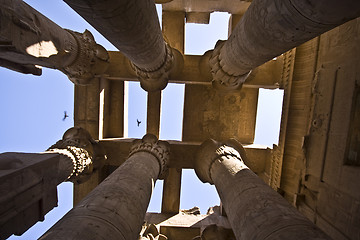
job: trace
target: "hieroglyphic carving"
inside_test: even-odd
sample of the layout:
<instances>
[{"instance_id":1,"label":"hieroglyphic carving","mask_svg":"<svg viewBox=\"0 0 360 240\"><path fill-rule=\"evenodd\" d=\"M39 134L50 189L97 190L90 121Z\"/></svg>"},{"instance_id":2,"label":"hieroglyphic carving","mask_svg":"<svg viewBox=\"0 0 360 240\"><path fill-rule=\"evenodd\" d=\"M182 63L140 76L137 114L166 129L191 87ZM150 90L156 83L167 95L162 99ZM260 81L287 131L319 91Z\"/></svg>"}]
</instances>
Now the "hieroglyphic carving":
<instances>
[{"instance_id":1,"label":"hieroglyphic carving","mask_svg":"<svg viewBox=\"0 0 360 240\"><path fill-rule=\"evenodd\" d=\"M281 79L279 83L279 88L282 89L286 89L290 80L291 80L293 68L293 66L295 59L295 48L288 51L283 54L283 67L281 77Z\"/></svg>"},{"instance_id":2,"label":"hieroglyphic carving","mask_svg":"<svg viewBox=\"0 0 360 240\"><path fill-rule=\"evenodd\" d=\"M278 146L273 144L273 149L271 153L270 174L269 180L268 184L276 191L280 186L283 156L284 154L285 141L289 108L290 101L290 97L293 73L295 58L296 48L288 51L283 54L283 69L280 83L278 87L284 89L282 113L279 137L279 141Z\"/></svg>"},{"instance_id":3,"label":"hieroglyphic carving","mask_svg":"<svg viewBox=\"0 0 360 240\"><path fill-rule=\"evenodd\" d=\"M130 151L129 157L138 152L147 152L155 156L158 161L160 168L160 172L159 174L160 178L164 178L163 177L166 172L169 160L169 145L166 141L162 141L158 140L156 136L151 134L146 134L142 139L138 139L134 140L133 144Z\"/></svg>"}]
</instances>

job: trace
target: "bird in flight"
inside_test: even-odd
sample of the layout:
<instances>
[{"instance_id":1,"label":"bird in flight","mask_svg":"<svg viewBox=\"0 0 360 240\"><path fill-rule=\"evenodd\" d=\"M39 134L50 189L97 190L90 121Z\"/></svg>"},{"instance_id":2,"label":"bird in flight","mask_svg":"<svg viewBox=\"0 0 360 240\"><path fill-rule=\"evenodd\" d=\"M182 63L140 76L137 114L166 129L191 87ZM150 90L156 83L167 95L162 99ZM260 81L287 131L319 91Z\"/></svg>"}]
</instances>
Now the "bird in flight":
<instances>
[{"instance_id":1,"label":"bird in flight","mask_svg":"<svg viewBox=\"0 0 360 240\"><path fill-rule=\"evenodd\" d=\"M70 117L68 116L66 111L64 111L64 116L62 120L63 120L64 122L67 117Z\"/></svg>"},{"instance_id":2,"label":"bird in flight","mask_svg":"<svg viewBox=\"0 0 360 240\"><path fill-rule=\"evenodd\" d=\"M142 122L137 119L137 126L139 127L141 123Z\"/></svg>"}]
</instances>

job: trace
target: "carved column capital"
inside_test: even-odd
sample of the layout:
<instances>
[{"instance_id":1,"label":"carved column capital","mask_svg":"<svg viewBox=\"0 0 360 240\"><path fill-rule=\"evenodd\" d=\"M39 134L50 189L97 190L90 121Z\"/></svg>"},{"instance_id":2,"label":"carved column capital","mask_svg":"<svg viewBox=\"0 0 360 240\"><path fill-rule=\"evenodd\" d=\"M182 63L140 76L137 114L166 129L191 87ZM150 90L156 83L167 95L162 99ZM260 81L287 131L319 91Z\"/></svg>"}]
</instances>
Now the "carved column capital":
<instances>
[{"instance_id":1,"label":"carved column capital","mask_svg":"<svg viewBox=\"0 0 360 240\"><path fill-rule=\"evenodd\" d=\"M156 91L164 89L167 85L170 73L173 67L175 59L173 52L173 50L170 46L170 45L165 42L165 46L166 50L165 58L162 65L160 66L156 69L143 69L137 66L133 63L131 63L131 65L136 74L140 79L140 83L142 88L147 91L149 92Z\"/></svg>"},{"instance_id":2,"label":"carved column capital","mask_svg":"<svg viewBox=\"0 0 360 240\"><path fill-rule=\"evenodd\" d=\"M211 73L213 78L212 81L213 88L224 91L229 91L241 89L242 85L250 74L252 72L250 71L247 73L242 75L238 75L235 73L230 73L225 70L223 61L222 61L220 53L223 46L226 41L223 41L219 40L216 44L216 45L209 60L209 64L211 69Z\"/></svg>"},{"instance_id":3,"label":"carved column capital","mask_svg":"<svg viewBox=\"0 0 360 240\"><path fill-rule=\"evenodd\" d=\"M64 72L69 78L73 83L82 85L87 84L96 76L94 75L102 74L106 70L109 60L109 55L106 49L100 45L96 43L94 38L90 31L86 30L84 33L80 33L66 29L65 30L67 31L73 36L76 41L77 45L77 49L76 56L75 60L69 65L60 70Z\"/></svg>"},{"instance_id":4,"label":"carved column capital","mask_svg":"<svg viewBox=\"0 0 360 240\"><path fill-rule=\"evenodd\" d=\"M149 224L145 222L143 225L139 235L139 240L154 240L152 239L160 240L164 240L168 239L165 235L161 234L158 229L154 224Z\"/></svg>"},{"instance_id":5,"label":"carved column capital","mask_svg":"<svg viewBox=\"0 0 360 240\"><path fill-rule=\"evenodd\" d=\"M103 150L100 146L90 135L85 129L78 127L74 127L69 129L64 133L63 138L50 147L46 152L54 152L59 154L64 155L72 160L72 166L73 170L67 180L81 182L88 179L88 178L93 171L103 166L106 159L106 157Z\"/></svg>"},{"instance_id":6,"label":"carved column capital","mask_svg":"<svg viewBox=\"0 0 360 240\"><path fill-rule=\"evenodd\" d=\"M243 163L245 169L247 167L244 162L244 160L246 157L245 151L242 146L237 140L233 139L228 140L224 143L218 142L212 139L207 140L201 145L196 157L195 167L195 171L200 180L205 183L207 182L214 185L211 175L211 169L213 164L217 161L221 162L226 159L231 158L235 159Z\"/></svg>"},{"instance_id":7,"label":"carved column capital","mask_svg":"<svg viewBox=\"0 0 360 240\"><path fill-rule=\"evenodd\" d=\"M138 139L134 140L133 144L130 151L129 157L138 152L147 152L153 155L157 159L160 166L160 169L159 178L163 178L165 173L166 172L169 160L169 146L168 142L158 140L156 136L151 134L146 134L142 139Z\"/></svg>"}]
</instances>

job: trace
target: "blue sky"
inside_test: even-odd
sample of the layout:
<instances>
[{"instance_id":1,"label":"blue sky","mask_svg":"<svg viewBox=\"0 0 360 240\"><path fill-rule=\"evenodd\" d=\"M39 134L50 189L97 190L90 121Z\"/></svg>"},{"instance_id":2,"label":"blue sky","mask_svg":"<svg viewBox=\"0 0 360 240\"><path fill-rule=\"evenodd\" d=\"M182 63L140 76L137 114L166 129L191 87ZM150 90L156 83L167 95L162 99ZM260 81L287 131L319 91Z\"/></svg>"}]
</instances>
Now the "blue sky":
<instances>
[{"instance_id":1,"label":"blue sky","mask_svg":"<svg viewBox=\"0 0 360 240\"><path fill-rule=\"evenodd\" d=\"M1 116L0 123L0 152L42 152L62 137L63 133L69 128L73 126L74 87L64 74L56 70L43 68L42 76L23 75L0 67L0 108ZM212 14L210 25L187 24L185 38L186 44L184 53L201 55L206 51L213 48L219 38L226 39L228 22L226 14ZM62 27L81 32L87 29L91 31L97 42L102 45L108 50L116 50L111 44L62 1L26 0L27 3ZM160 139L180 140L181 136L182 113L184 92L184 86L180 84L169 84L163 93ZM257 130L255 139L257 143L271 146L276 140L278 133L278 119L281 112L281 107L277 109L273 108L274 102L281 106L282 93L278 91L261 89L259 109L258 113ZM192 170L183 170L181 201L181 210L199 206L203 214L211 206L219 204L219 199L214 187L200 182ZM140 138L145 134L146 118L146 101L147 93L139 87L139 83L131 82L128 85L129 92L128 137ZM58 186L59 206L46 215L45 221L38 223L20 237L13 236L8 239L36 239L41 235L72 207L72 183L64 183ZM157 181L149 207L149 211L159 212L161 207L162 181ZM70 117L62 121L65 110ZM142 124L137 128L136 119L142 120Z\"/></svg>"}]
</instances>

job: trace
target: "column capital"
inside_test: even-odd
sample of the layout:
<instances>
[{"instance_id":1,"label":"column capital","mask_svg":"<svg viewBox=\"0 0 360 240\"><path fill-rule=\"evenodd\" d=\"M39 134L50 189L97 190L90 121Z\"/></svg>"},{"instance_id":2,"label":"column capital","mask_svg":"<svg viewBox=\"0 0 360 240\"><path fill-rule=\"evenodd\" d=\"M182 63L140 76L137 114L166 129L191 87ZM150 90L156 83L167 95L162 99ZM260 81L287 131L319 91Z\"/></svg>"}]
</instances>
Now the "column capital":
<instances>
[{"instance_id":1,"label":"column capital","mask_svg":"<svg viewBox=\"0 0 360 240\"><path fill-rule=\"evenodd\" d=\"M81 182L87 180L93 171L102 167L106 159L106 155L105 155L103 150L100 146L91 136L85 129L78 127L72 127L65 132L62 139L57 142L48 149L47 152L54 152L59 154L64 155L72 160L73 168L72 172L67 180Z\"/></svg>"},{"instance_id":2,"label":"column capital","mask_svg":"<svg viewBox=\"0 0 360 240\"><path fill-rule=\"evenodd\" d=\"M201 235L194 238L191 240L235 240L235 237L231 229L226 229L220 226L215 225L217 224L211 224L213 225L209 225L202 230Z\"/></svg>"},{"instance_id":3,"label":"column capital","mask_svg":"<svg viewBox=\"0 0 360 240\"><path fill-rule=\"evenodd\" d=\"M244 74L238 74L234 72L230 72L225 69L223 60L221 58L221 51L226 41L218 40L216 45L210 57L209 62L213 79L212 80L212 84L214 88L219 90L226 91L232 91L241 89L243 84L249 75L250 75L251 71Z\"/></svg>"},{"instance_id":4,"label":"column capital","mask_svg":"<svg viewBox=\"0 0 360 240\"><path fill-rule=\"evenodd\" d=\"M162 90L167 86L170 73L173 67L175 59L173 52L174 50L170 46L169 44L165 42L165 52L166 52L164 60L161 66L160 66L156 69L143 69L137 66L133 63L131 61L131 66L135 72L136 74L140 79L140 83L142 88L147 91L150 92L161 90Z\"/></svg>"},{"instance_id":5,"label":"column capital","mask_svg":"<svg viewBox=\"0 0 360 240\"><path fill-rule=\"evenodd\" d=\"M69 65L62 68L60 70L65 73L74 84L84 85L89 84L92 79L97 75L101 74L105 72L108 66L109 62L109 55L106 49L102 46L96 43L94 38L91 32L86 30L82 33L76 32L68 29L64 29L68 32L73 36L76 41L77 45L76 59Z\"/></svg>"},{"instance_id":6,"label":"column capital","mask_svg":"<svg viewBox=\"0 0 360 240\"><path fill-rule=\"evenodd\" d=\"M235 139L230 139L225 142L219 142L212 139L208 139L201 145L196 157L195 166L195 171L200 180L205 183L207 182L214 185L211 175L211 169L213 164L217 161L221 162L226 159L231 158L235 159L243 163L245 167L244 159L246 159L246 154L244 149L240 143Z\"/></svg>"},{"instance_id":7,"label":"column capital","mask_svg":"<svg viewBox=\"0 0 360 240\"><path fill-rule=\"evenodd\" d=\"M170 146L168 142L164 141L158 140L156 136L152 134L147 134L141 139L137 139L133 141L133 144L130 150L130 152L129 157L138 152L147 152L153 155L157 159L160 166L160 170L159 177L163 178L168 166L169 158Z\"/></svg>"}]
</instances>

